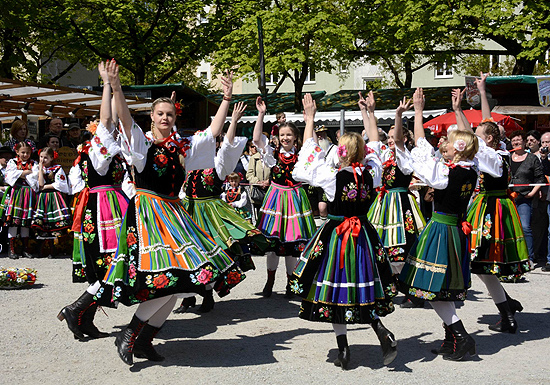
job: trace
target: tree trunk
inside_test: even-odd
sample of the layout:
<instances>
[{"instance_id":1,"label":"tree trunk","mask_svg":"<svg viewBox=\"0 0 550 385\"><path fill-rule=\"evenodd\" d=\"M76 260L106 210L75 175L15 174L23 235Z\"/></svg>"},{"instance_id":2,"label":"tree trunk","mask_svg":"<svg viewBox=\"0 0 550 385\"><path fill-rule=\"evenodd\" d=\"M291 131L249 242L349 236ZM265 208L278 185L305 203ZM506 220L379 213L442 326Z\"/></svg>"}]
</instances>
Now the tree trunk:
<instances>
[{"instance_id":1,"label":"tree trunk","mask_svg":"<svg viewBox=\"0 0 550 385\"><path fill-rule=\"evenodd\" d=\"M517 58L516 56L516 61L515 65L513 69L513 75L532 75L534 71L536 63L536 60L532 60L524 58Z\"/></svg>"},{"instance_id":2,"label":"tree trunk","mask_svg":"<svg viewBox=\"0 0 550 385\"><path fill-rule=\"evenodd\" d=\"M405 61L404 65L405 69L405 81L403 89L404 88L411 88L412 83L413 73L412 65L411 61Z\"/></svg>"}]
</instances>

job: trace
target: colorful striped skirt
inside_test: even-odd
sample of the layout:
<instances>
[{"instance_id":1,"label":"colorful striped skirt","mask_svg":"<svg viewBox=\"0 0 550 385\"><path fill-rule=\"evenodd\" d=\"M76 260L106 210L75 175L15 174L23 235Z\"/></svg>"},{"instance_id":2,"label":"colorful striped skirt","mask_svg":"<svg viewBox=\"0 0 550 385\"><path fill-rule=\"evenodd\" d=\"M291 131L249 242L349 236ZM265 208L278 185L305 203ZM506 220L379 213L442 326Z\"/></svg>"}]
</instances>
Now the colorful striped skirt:
<instances>
[{"instance_id":1,"label":"colorful striped skirt","mask_svg":"<svg viewBox=\"0 0 550 385\"><path fill-rule=\"evenodd\" d=\"M406 258L410 249L422 231L426 224L414 196L408 193L407 188L393 188L386 191L380 191L375 200L371 206L367 215L369 220L377 231L383 244L387 251L391 262L403 262Z\"/></svg>"},{"instance_id":2,"label":"colorful striped skirt","mask_svg":"<svg viewBox=\"0 0 550 385\"><path fill-rule=\"evenodd\" d=\"M461 301L465 300L467 289L471 286L470 264L470 256L467 237L460 226L456 215L434 212L432 218L411 250L399 277L398 284L400 291L425 300L440 300Z\"/></svg>"},{"instance_id":3,"label":"colorful striped skirt","mask_svg":"<svg viewBox=\"0 0 550 385\"><path fill-rule=\"evenodd\" d=\"M103 279L108 267L115 255L117 248L123 220L129 204L129 200L123 192L120 186L104 185L82 190L78 198L78 202L75 208L73 228L74 233L73 256L73 282L81 282L85 281L92 283Z\"/></svg>"},{"instance_id":4,"label":"colorful striped skirt","mask_svg":"<svg viewBox=\"0 0 550 385\"><path fill-rule=\"evenodd\" d=\"M392 299L397 293L388 257L376 231L364 216L348 218L329 215L329 220L322 225L307 245L299 259L290 282L292 290L303 298L299 316L305 320L343 324L362 323L371 323L376 316L384 316L394 311Z\"/></svg>"},{"instance_id":5,"label":"colorful striped skirt","mask_svg":"<svg viewBox=\"0 0 550 385\"><path fill-rule=\"evenodd\" d=\"M471 248L472 254L471 271L475 274L490 274L503 277L520 276L530 270L529 265L528 251L519 216L514 202L510 199L505 191L490 191L478 194L468 209L467 220L474 226L471 235Z\"/></svg>"},{"instance_id":6,"label":"colorful striped skirt","mask_svg":"<svg viewBox=\"0 0 550 385\"><path fill-rule=\"evenodd\" d=\"M36 230L49 233L67 229L70 227L72 220L72 216L62 193L54 190L42 191L38 194L36 208L32 222L32 227Z\"/></svg>"},{"instance_id":7,"label":"colorful striped skirt","mask_svg":"<svg viewBox=\"0 0 550 385\"><path fill-rule=\"evenodd\" d=\"M4 226L13 227L30 227L32 223L36 202L36 194L30 186L17 184L13 187L9 186L4 193L0 207L0 217Z\"/></svg>"},{"instance_id":8,"label":"colorful striped skirt","mask_svg":"<svg viewBox=\"0 0 550 385\"><path fill-rule=\"evenodd\" d=\"M161 195L149 190L137 189L135 197L131 201L121 231L118 250L108 269L102 286L96 295L99 303L121 302L127 306L156 298L179 293L195 293L205 296L206 286L212 284L220 296L227 294L230 288L242 281L245 276L232 259L190 217L179 198Z\"/></svg>"},{"instance_id":9,"label":"colorful striped skirt","mask_svg":"<svg viewBox=\"0 0 550 385\"><path fill-rule=\"evenodd\" d=\"M260 217L257 226L262 232L272 243L272 247L279 255L287 255L292 254L299 255L301 251L298 247L308 241L316 231L316 227L309 201L306 194L301 185L296 185L292 187L272 183L266 193L260 212Z\"/></svg>"}]
</instances>

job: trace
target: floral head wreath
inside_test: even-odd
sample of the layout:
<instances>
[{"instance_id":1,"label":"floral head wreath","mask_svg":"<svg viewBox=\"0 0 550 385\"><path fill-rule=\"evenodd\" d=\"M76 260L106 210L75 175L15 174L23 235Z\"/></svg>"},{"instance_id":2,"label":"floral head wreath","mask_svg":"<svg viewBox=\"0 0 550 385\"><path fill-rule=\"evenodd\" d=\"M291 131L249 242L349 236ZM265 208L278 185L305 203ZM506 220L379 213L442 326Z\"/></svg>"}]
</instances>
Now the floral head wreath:
<instances>
[{"instance_id":1,"label":"floral head wreath","mask_svg":"<svg viewBox=\"0 0 550 385\"><path fill-rule=\"evenodd\" d=\"M28 140L30 139L25 139L25 140L15 143L12 148L13 152L17 153L17 145L22 142L26 143L31 149L31 153L32 153L36 151L36 148L32 141Z\"/></svg>"},{"instance_id":2,"label":"floral head wreath","mask_svg":"<svg viewBox=\"0 0 550 385\"><path fill-rule=\"evenodd\" d=\"M453 146L457 151L462 152L466 149L466 143L463 139L459 139L455 141Z\"/></svg>"},{"instance_id":3,"label":"floral head wreath","mask_svg":"<svg viewBox=\"0 0 550 385\"><path fill-rule=\"evenodd\" d=\"M176 114L177 116L181 116L183 111L183 104L180 102L175 102L174 105L176 110Z\"/></svg>"},{"instance_id":4,"label":"floral head wreath","mask_svg":"<svg viewBox=\"0 0 550 385\"><path fill-rule=\"evenodd\" d=\"M86 130L95 135L95 133L97 129L98 125L96 121L92 121L86 126Z\"/></svg>"},{"instance_id":5,"label":"floral head wreath","mask_svg":"<svg viewBox=\"0 0 550 385\"><path fill-rule=\"evenodd\" d=\"M343 158L347 156L347 150L345 146L346 145L339 145L337 149L337 155L341 158Z\"/></svg>"}]
</instances>

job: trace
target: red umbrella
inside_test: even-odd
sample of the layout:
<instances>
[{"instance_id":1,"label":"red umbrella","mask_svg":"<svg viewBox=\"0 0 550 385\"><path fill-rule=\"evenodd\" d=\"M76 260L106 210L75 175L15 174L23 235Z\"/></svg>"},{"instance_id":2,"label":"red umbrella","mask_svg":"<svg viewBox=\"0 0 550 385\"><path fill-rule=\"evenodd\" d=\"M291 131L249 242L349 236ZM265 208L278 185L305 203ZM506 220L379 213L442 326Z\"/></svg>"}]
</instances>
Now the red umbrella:
<instances>
[{"instance_id":1,"label":"red umbrella","mask_svg":"<svg viewBox=\"0 0 550 385\"><path fill-rule=\"evenodd\" d=\"M423 125L425 129L430 129L434 135L440 136L445 134L448 127L457 124L454 111L430 120ZM514 119L509 116L496 113L491 113L493 120L498 124L504 126L507 135L516 130L523 130L523 128L516 123ZM482 122L482 114L480 110L469 109L471 110L465 110L464 113L470 124L475 128Z\"/></svg>"}]
</instances>

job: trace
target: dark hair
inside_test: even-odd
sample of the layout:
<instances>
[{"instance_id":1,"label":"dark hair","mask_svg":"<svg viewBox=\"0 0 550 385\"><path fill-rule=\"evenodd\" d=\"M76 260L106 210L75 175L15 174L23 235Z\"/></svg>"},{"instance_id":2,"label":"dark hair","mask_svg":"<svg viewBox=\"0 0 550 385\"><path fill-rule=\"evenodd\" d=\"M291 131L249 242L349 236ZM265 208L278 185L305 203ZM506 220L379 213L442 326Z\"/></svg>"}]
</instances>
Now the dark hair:
<instances>
[{"instance_id":1,"label":"dark hair","mask_svg":"<svg viewBox=\"0 0 550 385\"><path fill-rule=\"evenodd\" d=\"M483 122L478 125L478 127L482 127L483 129L483 133L487 136L492 136L493 138L492 142L487 144L490 148L498 149L500 141L500 131L497 124L495 122L487 121L488 122Z\"/></svg>"},{"instance_id":2,"label":"dark hair","mask_svg":"<svg viewBox=\"0 0 550 385\"><path fill-rule=\"evenodd\" d=\"M511 140L515 137L520 136L524 142L525 140L526 142L527 134L522 130L515 130L517 131L513 131L509 137L510 141Z\"/></svg>"},{"instance_id":3,"label":"dark hair","mask_svg":"<svg viewBox=\"0 0 550 385\"><path fill-rule=\"evenodd\" d=\"M31 154L33 149L29 142L23 141L19 141L14 147L14 149L16 152L20 150L19 149L23 147L27 147L31 149Z\"/></svg>"},{"instance_id":4,"label":"dark hair","mask_svg":"<svg viewBox=\"0 0 550 385\"><path fill-rule=\"evenodd\" d=\"M535 130L531 130L527 132L527 137L529 136L533 136L540 144L541 138L541 133L539 131Z\"/></svg>"},{"instance_id":5,"label":"dark hair","mask_svg":"<svg viewBox=\"0 0 550 385\"><path fill-rule=\"evenodd\" d=\"M295 146L297 151L299 151L301 147L301 137L299 129L293 123L289 122L285 122L279 126L279 132L278 136L280 136L280 133L281 129L286 127L290 128L292 132L295 136L296 137Z\"/></svg>"},{"instance_id":6,"label":"dark hair","mask_svg":"<svg viewBox=\"0 0 550 385\"><path fill-rule=\"evenodd\" d=\"M40 154L44 153L49 156L53 159L55 156L55 151L50 147L44 147L44 148L40 150Z\"/></svg>"},{"instance_id":7,"label":"dark hair","mask_svg":"<svg viewBox=\"0 0 550 385\"><path fill-rule=\"evenodd\" d=\"M61 144L61 140L59 136L51 134L50 134L45 137L46 140L45 141L46 144L50 144L49 143L52 138L56 138L58 139L60 144Z\"/></svg>"}]
</instances>

